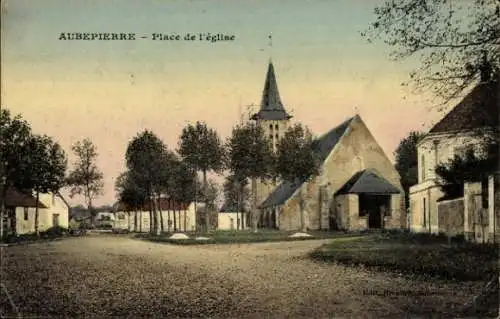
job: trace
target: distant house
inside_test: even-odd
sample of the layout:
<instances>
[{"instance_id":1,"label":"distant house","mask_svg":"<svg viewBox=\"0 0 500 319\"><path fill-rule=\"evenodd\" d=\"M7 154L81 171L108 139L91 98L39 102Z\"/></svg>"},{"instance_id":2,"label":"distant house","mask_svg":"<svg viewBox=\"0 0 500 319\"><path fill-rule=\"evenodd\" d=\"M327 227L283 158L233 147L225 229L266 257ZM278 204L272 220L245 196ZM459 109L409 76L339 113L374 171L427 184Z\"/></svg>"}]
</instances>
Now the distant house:
<instances>
[{"instance_id":1,"label":"distant house","mask_svg":"<svg viewBox=\"0 0 500 319\"><path fill-rule=\"evenodd\" d=\"M443 200L449 200L449 198L443 198L444 194L440 189L435 170L436 166L447 162L456 155L464 155L470 149L480 156L481 151L481 141L487 136L494 133L499 127L500 92L499 81L480 82L448 113L435 125L430 129L428 133L417 145L418 159L418 183L410 188L410 227L412 231L419 232L439 233L440 229L438 211L438 203ZM494 217L494 202L488 198L493 199L493 195L487 195L488 184L493 184L493 178L490 182L484 181L482 189L477 190L483 195L482 208L489 210L489 216ZM460 233L468 236L473 232L471 219L465 214L465 219L462 223Z\"/></svg>"},{"instance_id":2,"label":"distant house","mask_svg":"<svg viewBox=\"0 0 500 319\"><path fill-rule=\"evenodd\" d=\"M95 218L95 226L98 228L113 228L115 224L116 218L116 217L114 212L98 212Z\"/></svg>"},{"instance_id":3,"label":"distant house","mask_svg":"<svg viewBox=\"0 0 500 319\"><path fill-rule=\"evenodd\" d=\"M246 229L251 227L250 221L248 217L248 212L237 212L237 209L233 207L224 206L219 210L218 217L218 229L223 230L229 230Z\"/></svg>"},{"instance_id":4,"label":"distant house","mask_svg":"<svg viewBox=\"0 0 500 319\"><path fill-rule=\"evenodd\" d=\"M295 231L301 227L300 206L300 192L304 201L305 227L311 230L326 229L361 230L371 228L404 228L404 192L400 183L400 176L359 115L356 115L331 130L315 141L315 149L321 162L319 175L300 185L284 181L264 200L260 207L262 212L259 227L269 227Z\"/></svg>"},{"instance_id":5,"label":"distant house","mask_svg":"<svg viewBox=\"0 0 500 319\"><path fill-rule=\"evenodd\" d=\"M195 206L194 202L186 203L177 202L168 198L161 198L158 207L158 216L160 225L162 225L165 232L174 230L181 231L194 231L196 228L196 221ZM143 232L150 232L150 215L148 205L145 205L139 209L136 210L128 208L123 202L117 202L114 207L116 218L115 227L132 231Z\"/></svg>"},{"instance_id":6,"label":"distant house","mask_svg":"<svg viewBox=\"0 0 500 319\"><path fill-rule=\"evenodd\" d=\"M17 234L35 233L35 216L37 204L35 196L21 192L13 188L7 190L6 207L6 213L4 217L4 229L6 233L11 233L14 227ZM39 211L39 231L43 231L56 226L68 228L69 220L69 206L61 194L43 193L39 195L39 201L38 205Z\"/></svg>"}]
</instances>

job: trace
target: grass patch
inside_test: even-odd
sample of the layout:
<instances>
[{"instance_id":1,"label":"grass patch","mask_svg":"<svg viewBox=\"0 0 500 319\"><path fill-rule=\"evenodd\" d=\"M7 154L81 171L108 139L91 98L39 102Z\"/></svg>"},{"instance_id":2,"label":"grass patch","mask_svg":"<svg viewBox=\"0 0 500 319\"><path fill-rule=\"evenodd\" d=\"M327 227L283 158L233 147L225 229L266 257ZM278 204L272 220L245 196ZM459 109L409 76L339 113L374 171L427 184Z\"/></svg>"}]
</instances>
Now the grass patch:
<instances>
[{"instance_id":1,"label":"grass patch","mask_svg":"<svg viewBox=\"0 0 500 319\"><path fill-rule=\"evenodd\" d=\"M492 244L478 244L466 242L459 238L454 239L450 245L446 237L423 234L414 234L395 232L375 234L349 241L336 240L317 249L310 254L313 259L328 262L334 262L342 264L356 266L361 265L383 271L393 271L403 275L418 276L429 278L438 278L454 280L487 280L498 274L498 245Z\"/></svg>"},{"instance_id":2,"label":"grass patch","mask_svg":"<svg viewBox=\"0 0 500 319\"><path fill-rule=\"evenodd\" d=\"M5 236L1 238L0 243L13 244L20 244L41 241L55 240L69 236L69 230L63 227L56 226L58 227L52 227L44 231L41 231L38 237L35 233L14 235L10 234Z\"/></svg>"},{"instance_id":3,"label":"grass patch","mask_svg":"<svg viewBox=\"0 0 500 319\"><path fill-rule=\"evenodd\" d=\"M341 232L309 231L307 233L313 236L309 237L290 238L289 236L297 232L295 231L285 231L262 229L255 233L251 230L229 231L215 231L203 234L192 232L186 232L185 234L191 238L187 239L170 239L170 236L174 233L165 233L160 235L146 234L136 234L135 237L155 242L161 242L182 245L224 244L258 243L271 242L304 240L333 238L344 237L353 237L355 234ZM210 240L195 240L196 237L206 237Z\"/></svg>"}]
</instances>

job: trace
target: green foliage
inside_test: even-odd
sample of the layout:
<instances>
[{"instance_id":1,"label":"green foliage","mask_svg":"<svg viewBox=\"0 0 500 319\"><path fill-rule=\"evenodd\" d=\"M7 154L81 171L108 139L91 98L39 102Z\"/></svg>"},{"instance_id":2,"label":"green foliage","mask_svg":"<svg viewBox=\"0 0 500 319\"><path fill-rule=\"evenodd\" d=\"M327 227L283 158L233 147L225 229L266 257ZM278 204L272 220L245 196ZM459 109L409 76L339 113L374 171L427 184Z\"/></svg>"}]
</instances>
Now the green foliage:
<instances>
[{"instance_id":1,"label":"green foliage","mask_svg":"<svg viewBox=\"0 0 500 319\"><path fill-rule=\"evenodd\" d=\"M118 194L119 200L125 205L127 210L132 211L137 209L141 207L146 204L148 198L145 189L141 187L136 174L132 171L128 171L119 175L115 183L115 189Z\"/></svg>"},{"instance_id":2,"label":"green foliage","mask_svg":"<svg viewBox=\"0 0 500 319\"><path fill-rule=\"evenodd\" d=\"M189 203L195 200L195 198L200 198L202 192L201 191L200 183L196 179L196 174L187 164L177 158L173 163L173 168L172 175L170 179L170 190L169 194L177 201L185 203Z\"/></svg>"},{"instance_id":3,"label":"green foliage","mask_svg":"<svg viewBox=\"0 0 500 319\"><path fill-rule=\"evenodd\" d=\"M54 142L50 137L43 135L33 135L29 124L18 115L12 118L8 110L2 109L0 115L0 198L1 202L5 203L6 190L10 187L14 187L25 192L30 193L34 191L38 193L43 192L51 192L56 193L64 185L67 162L66 156L59 144ZM37 208L35 222L35 228L38 232L38 210ZM13 223L11 227L15 230L15 226ZM2 210L1 215L5 213ZM1 205L3 210L4 205Z\"/></svg>"},{"instance_id":4,"label":"green foliage","mask_svg":"<svg viewBox=\"0 0 500 319\"><path fill-rule=\"evenodd\" d=\"M395 152L394 153L396 162L395 167L401 178L401 183L405 193L406 208L408 207L409 201L409 187L418 183L418 164L417 143L423 138L425 134L417 131L411 131L408 136L401 140Z\"/></svg>"},{"instance_id":5,"label":"green foliage","mask_svg":"<svg viewBox=\"0 0 500 319\"><path fill-rule=\"evenodd\" d=\"M85 199L88 208L93 217L97 214L93 208L92 202L96 197L102 195L103 191L103 175L96 164L97 157L98 155L96 147L89 138L85 138L84 140L78 141L72 146L72 150L77 158L73 165L74 166L67 179L67 183L71 188L70 198L76 195L83 195Z\"/></svg>"},{"instance_id":6,"label":"green foliage","mask_svg":"<svg viewBox=\"0 0 500 319\"><path fill-rule=\"evenodd\" d=\"M65 175L67 167L67 161L65 153L62 149L59 144L54 142L50 137L46 136L35 135L30 138L28 145L28 150L29 154L28 159L28 170L29 174L27 183L34 191L42 193L51 192L56 193L65 184Z\"/></svg>"},{"instance_id":7,"label":"green foliage","mask_svg":"<svg viewBox=\"0 0 500 319\"><path fill-rule=\"evenodd\" d=\"M496 0L475 0L465 1L443 0L386 0L383 4L376 7L374 11L376 18L367 31L361 34L370 40L381 39L394 49L391 55L394 60L401 60L411 57L418 58L419 66L410 75L411 80L418 91L424 91L431 90L434 94L447 100L455 97L476 80L480 75L485 82L500 70L500 3Z\"/></svg>"},{"instance_id":8,"label":"green foliage","mask_svg":"<svg viewBox=\"0 0 500 319\"><path fill-rule=\"evenodd\" d=\"M178 149L178 153L186 165L195 172L201 171L203 174L203 192L205 199L206 208L210 206L207 201L209 197L207 193L208 191L207 172L212 171L217 172L221 172L224 167L225 150L216 131L207 127L205 123L197 121L195 125L189 124L183 128L179 141ZM210 227L210 210L206 209L205 226L208 231Z\"/></svg>"},{"instance_id":9,"label":"green foliage","mask_svg":"<svg viewBox=\"0 0 500 319\"><path fill-rule=\"evenodd\" d=\"M145 130L132 139L127 148L126 155L126 164L130 173L129 178L132 183L129 189L133 194L127 194L123 193L120 195L127 195L124 199L135 204L145 201L150 204L150 214L154 211L154 206L150 199L155 198L168 188L169 184L169 174L171 173L174 157L168 150L165 144L151 131ZM159 224L155 213L153 219L152 232L159 232Z\"/></svg>"},{"instance_id":10,"label":"green foliage","mask_svg":"<svg viewBox=\"0 0 500 319\"><path fill-rule=\"evenodd\" d=\"M145 130L145 131L137 135L128 145L126 153L126 165L129 170L134 172L138 184L143 186L149 196L153 191L153 187L159 184L159 179L163 177L156 171L160 168L166 152L167 150L163 142L151 131Z\"/></svg>"},{"instance_id":11,"label":"green foliage","mask_svg":"<svg viewBox=\"0 0 500 319\"><path fill-rule=\"evenodd\" d=\"M250 122L243 125L238 125L234 127L231 136L226 143L227 151L227 166L238 180L242 180L246 178L267 178L271 176L273 172L274 159L270 141L265 137L264 132L260 126Z\"/></svg>"},{"instance_id":12,"label":"green foliage","mask_svg":"<svg viewBox=\"0 0 500 319\"><path fill-rule=\"evenodd\" d=\"M13 186L20 189L25 189L31 186L22 184L29 181L28 177L29 167L28 145L32 134L30 125L19 115L12 117L9 109L2 109L0 112L0 150L0 177L5 183L4 191L9 187Z\"/></svg>"},{"instance_id":13,"label":"green foliage","mask_svg":"<svg viewBox=\"0 0 500 319\"><path fill-rule=\"evenodd\" d=\"M259 178L266 179L274 175L274 169L275 156L272 151L270 141L265 137L263 129L258 124L249 122L248 123L234 127L231 136L226 143L227 153L226 163L228 167L239 183L241 188L244 179L250 178L252 181L252 218L254 231L257 231L257 189L256 180ZM239 194L243 194L243 189Z\"/></svg>"},{"instance_id":14,"label":"green foliage","mask_svg":"<svg viewBox=\"0 0 500 319\"><path fill-rule=\"evenodd\" d=\"M308 129L303 127L300 124L296 124L288 129L283 137L278 144L278 152L276 166L276 172L283 179L293 183L302 183L319 174L319 160L315 152L312 136Z\"/></svg>"},{"instance_id":15,"label":"green foliage","mask_svg":"<svg viewBox=\"0 0 500 319\"><path fill-rule=\"evenodd\" d=\"M52 238L57 237L61 237L67 234L68 234L68 229L64 227L58 226L54 226L42 232L41 231L41 236L44 237Z\"/></svg>"},{"instance_id":16,"label":"green foliage","mask_svg":"<svg viewBox=\"0 0 500 319\"><path fill-rule=\"evenodd\" d=\"M224 199L224 204L223 206L236 209L239 211L245 211L245 209L250 198L250 191L248 187L248 179L239 179L233 174L226 177L223 185Z\"/></svg>"},{"instance_id":17,"label":"green foliage","mask_svg":"<svg viewBox=\"0 0 500 319\"><path fill-rule=\"evenodd\" d=\"M195 125L189 124L183 128L180 138L178 152L185 164L187 164L190 168L204 172L212 171L219 172L223 169L224 149L218 136L215 130L208 128L206 124L198 121Z\"/></svg>"},{"instance_id":18,"label":"green foliage","mask_svg":"<svg viewBox=\"0 0 500 319\"><path fill-rule=\"evenodd\" d=\"M447 163L441 164L436 167L435 171L439 178L439 182L441 189L445 195L444 198L455 198L463 196L463 188L465 182L481 182L486 180L488 176L498 170L498 143L489 143L483 146L483 152L477 152L483 155L478 155L472 147L468 149L464 155L457 154Z\"/></svg>"}]
</instances>

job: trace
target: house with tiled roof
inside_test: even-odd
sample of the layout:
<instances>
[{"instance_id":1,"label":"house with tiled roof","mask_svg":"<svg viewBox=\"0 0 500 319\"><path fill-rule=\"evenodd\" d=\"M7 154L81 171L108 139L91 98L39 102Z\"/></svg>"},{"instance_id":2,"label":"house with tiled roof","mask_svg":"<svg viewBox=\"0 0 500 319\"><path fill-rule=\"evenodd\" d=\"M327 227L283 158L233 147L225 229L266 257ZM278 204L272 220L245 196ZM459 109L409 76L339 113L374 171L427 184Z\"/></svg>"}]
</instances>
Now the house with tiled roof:
<instances>
[{"instance_id":1,"label":"house with tiled roof","mask_svg":"<svg viewBox=\"0 0 500 319\"><path fill-rule=\"evenodd\" d=\"M5 205L6 207L6 213L4 216L4 233L10 233L23 234L35 232L35 220L36 208L38 205L38 219L39 231L43 231L55 226L60 226L68 229L69 217L69 205L60 193L40 193L38 204L35 195L26 192L22 192L14 188L8 188Z\"/></svg>"},{"instance_id":2,"label":"house with tiled roof","mask_svg":"<svg viewBox=\"0 0 500 319\"><path fill-rule=\"evenodd\" d=\"M251 227L248 211L250 211L245 207L242 212L236 207L225 205L223 205L218 213L218 220L217 229L222 230L242 230Z\"/></svg>"},{"instance_id":3,"label":"house with tiled roof","mask_svg":"<svg viewBox=\"0 0 500 319\"><path fill-rule=\"evenodd\" d=\"M310 230L329 229L360 230L371 228L401 228L405 220L404 211L404 192L400 183L400 176L359 115L355 115L334 128L314 141L314 146L321 163L319 175L301 184L296 184L286 181L260 180L257 185L257 192L260 211L259 227L267 227L288 230L297 230L301 228L300 207L300 193L302 196L306 228ZM269 138L274 151L289 126L291 117L285 109L279 93L273 64L269 62L260 110L252 117Z\"/></svg>"},{"instance_id":4,"label":"house with tiled roof","mask_svg":"<svg viewBox=\"0 0 500 319\"><path fill-rule=\"evenodd\" d=\"M410 207L409 221L411 230L417 232L441 233L438 212L438 203L442 201L444 195L439 186L438 177L435 172L436 165L449 162L456 155L465 155L469 149L474 151L476 155L482 154L485 139L493 139L498 138L500 99L500 82L498 78L487 81L481 81L449 112L429 130L428 134L417 144L418 162L418 183L410 188ZM462 218L462 234L471 232L467 213ZM486 208L490 210L489 214L493 217L493 203Z\"/></svg>"}]
</instances>

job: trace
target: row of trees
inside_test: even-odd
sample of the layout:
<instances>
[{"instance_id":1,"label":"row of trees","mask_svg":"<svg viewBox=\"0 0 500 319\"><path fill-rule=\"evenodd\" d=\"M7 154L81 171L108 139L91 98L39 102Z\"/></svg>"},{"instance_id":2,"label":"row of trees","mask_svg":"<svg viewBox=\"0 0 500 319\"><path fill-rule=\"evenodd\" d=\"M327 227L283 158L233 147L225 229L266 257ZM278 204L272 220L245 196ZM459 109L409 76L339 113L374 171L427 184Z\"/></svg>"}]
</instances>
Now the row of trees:
<instances>
[{"instance_id":1,"label":"row of trees","mask_svg":"<svg viewBox=\"0 0 500 319\"><path fill-rule=\"evenodd\" d=\"M45 135L34 134L28 122L23 119L20 115L12 116L8 109L0 109L0 175L1 179L0 192L0 237L4 236L7 191L14 188L21 192L28 194L34 194L38 203L40 193L52 192L57 193L64 187L71 187L72 194L83 194L90 209L92 205L92 199L99 195L102 189L102 175L95 164L97 153L92 143L87 139L76 143L73 147L77 160L74 164L74 169L66 176L68 163L66 154L59 144L50 137ZM35 233L39 235L39 214L37 205L35 212ZM16 233L15 216L11 216L11 232Z\"/></svg>"},{"instance_id":2,"label":"row of trees","mask_svg":"<svg viewBox=\"0 0 500 319\"><path fill-rule=\"evenodd\" d=\"M307 129L298 124L288 129L278 147L278 151L274 153L269 142L260 126L250 122L235 126L230 137L224 143L215 131L202 122L187 125L182 131L176 152L172 151L152 132L146 130L132 139L127 148L126 155L127 170L116 180L116 190L121 200L131 212L147 205L150 213L151 231L158 234L162 231L161 211L157 208L160 196L166 196L176 201L186 203L201 200L205 202L204 231L210 230L210 215L215 208L216 186L209 187L206 175L212 172L220 175L226 171L230 172L224 184L225 206L235 208L242 213L247 199L251 198L251 218L254 231L257 231L258 212L257 205L257 181L278 178L295 183L301 183L318 173L318 162L315 156L312 136ZM202 174L202 181L198 182L197 173ZM248 190L249 181L251 185L251 197Z\"/></svg>"}]
</instances>

